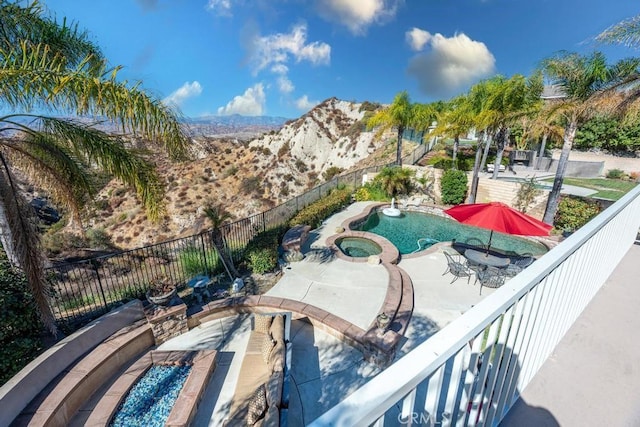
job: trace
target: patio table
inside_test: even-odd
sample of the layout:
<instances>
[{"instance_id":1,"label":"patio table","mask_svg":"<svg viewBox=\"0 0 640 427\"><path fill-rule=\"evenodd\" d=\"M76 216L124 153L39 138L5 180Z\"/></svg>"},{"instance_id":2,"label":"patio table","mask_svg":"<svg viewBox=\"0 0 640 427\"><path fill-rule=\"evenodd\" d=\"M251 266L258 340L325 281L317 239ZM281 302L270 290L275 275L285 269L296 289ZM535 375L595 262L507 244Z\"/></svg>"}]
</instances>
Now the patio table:
<instances>
[{"instance_id":1,"label":"patio table","mask_svg":"<svg viewBox=\"0 0 640 427\"><path fill-rule=\"evenodd\" d=\"M505 258L499 257L479 251L471 249L467 249L464 253L464 257L478 264L500 268L507 267L510 263L510 258Z\"/></svg>"}]
</instances>

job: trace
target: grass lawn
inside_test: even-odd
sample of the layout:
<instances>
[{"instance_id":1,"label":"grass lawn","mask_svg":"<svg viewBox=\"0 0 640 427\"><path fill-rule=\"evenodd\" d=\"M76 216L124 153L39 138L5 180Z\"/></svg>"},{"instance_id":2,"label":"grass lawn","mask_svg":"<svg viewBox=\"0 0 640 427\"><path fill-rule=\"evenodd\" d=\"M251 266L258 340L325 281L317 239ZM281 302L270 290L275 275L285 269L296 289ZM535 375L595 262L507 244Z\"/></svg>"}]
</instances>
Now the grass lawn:
<instances>
[{"instance_id":1,"label":"grass lawn","mask_svg":"<svg viewBox=\"0 0 640 427\"><path fill-rule=\"evenodd\" d=\"M625 194L636 186L637 182L603 178L574 178L566 177L563 182L564 184L577 186L592 189L598 192L590 197L612 200L618 200ZM549 178L542 181L553 182L554 178Z\"/></svg>"}]
</instances>

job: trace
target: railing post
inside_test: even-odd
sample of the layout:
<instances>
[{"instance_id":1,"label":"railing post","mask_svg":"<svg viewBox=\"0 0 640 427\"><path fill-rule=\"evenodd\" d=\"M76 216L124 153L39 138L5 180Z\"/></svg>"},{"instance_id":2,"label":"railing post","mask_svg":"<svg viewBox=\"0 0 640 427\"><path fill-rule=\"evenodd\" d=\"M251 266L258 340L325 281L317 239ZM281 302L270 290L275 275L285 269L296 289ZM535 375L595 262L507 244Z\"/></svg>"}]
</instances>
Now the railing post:
<instances>
[{"instance_id":1,"label":"railing post","mask_svg":"<svg viewBox=\"0 0 640 427\"><path fill-rule=\"evenodd\" d=\"M263 230L263 232L266 232L266 218L265 211L263 211L262 214Z\"/></svg>"},{"instance_id":2,"label":"railing post","mask_svg":"<svg viewBox=\"0 0 640 427\"><path fill-rule=\"evenodd\" d=\"M94 269L98 283L99 289L103 300L105 313L106 312L108 311L108 306L106 298L103 287L101 281L100 274L99 274L97 261L91 263L94 268Z\"/></svg>"}]
</instances>

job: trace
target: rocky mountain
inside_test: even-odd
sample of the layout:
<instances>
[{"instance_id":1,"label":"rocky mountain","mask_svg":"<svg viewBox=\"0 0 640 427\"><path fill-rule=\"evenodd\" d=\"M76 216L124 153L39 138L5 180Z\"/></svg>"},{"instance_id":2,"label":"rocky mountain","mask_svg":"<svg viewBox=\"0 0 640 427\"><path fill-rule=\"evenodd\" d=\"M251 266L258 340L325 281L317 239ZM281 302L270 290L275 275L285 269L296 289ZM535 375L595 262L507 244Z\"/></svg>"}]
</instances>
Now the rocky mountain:
<instances>
[{"instance_id":1,"label":"rocky mountain","mask_svg":"<svg viewBox=\"0 0 640 427\"><path fill-rule=\"evenodd\" d=\"M278 130L272 130L249 141L240 141L232 136L226 138L199 136L192 137L192 160L178 163L172 162L160 152L154 152L152 157L166 186L166 216L157 224L147 220L144 210L136 200L132 191L115 180L108 183L86 211L84 226L104 230L120 248L131 248L146 245L196 233L210 226L202 211L206 204L221 204L237 219L261 212L285 201L331 178L335 174L371 160L374 155L377 163L393 158L394 150L384 148L390 137L375 138L374 132L366 130L364 118L378 106L370 103L352 103L332 98L325 101L298 119L287 122ZM377 156L389 157L384 160Z\"/></svg>"}]
</instances>

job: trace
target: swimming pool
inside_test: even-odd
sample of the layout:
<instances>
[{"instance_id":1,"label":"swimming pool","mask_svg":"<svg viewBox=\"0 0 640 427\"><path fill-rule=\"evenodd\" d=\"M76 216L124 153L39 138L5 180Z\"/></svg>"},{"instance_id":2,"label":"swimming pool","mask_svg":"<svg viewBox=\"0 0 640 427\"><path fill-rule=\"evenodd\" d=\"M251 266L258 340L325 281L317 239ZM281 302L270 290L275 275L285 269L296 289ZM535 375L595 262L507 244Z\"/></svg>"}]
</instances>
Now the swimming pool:
<instances>
[{"instance_id":1,"label":"swimming pool","mask_svg":"<svg viewBox=\"0 0 640 427\"><path fill-rule=\"evenodd\" d=\"M408 254L425 249L438 242L458 241L463 242L472 237L479 239L483 242L488 242L490 231L485 229L465 225L451 219L420 212L404 211L402 217L388 217L374 210L361 225L356 226L357 230L370 232L381 236L392 242L398 249L401 254ZM538 257L549 250L541 243L510 235L494 232L491 247L502 252L519 254L528 253ZM417 244L420 239L420 246Z\"/></svg>"}]
</instances>

